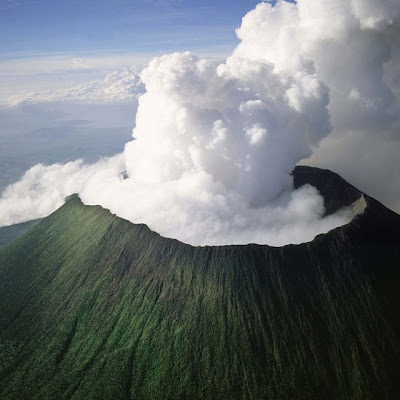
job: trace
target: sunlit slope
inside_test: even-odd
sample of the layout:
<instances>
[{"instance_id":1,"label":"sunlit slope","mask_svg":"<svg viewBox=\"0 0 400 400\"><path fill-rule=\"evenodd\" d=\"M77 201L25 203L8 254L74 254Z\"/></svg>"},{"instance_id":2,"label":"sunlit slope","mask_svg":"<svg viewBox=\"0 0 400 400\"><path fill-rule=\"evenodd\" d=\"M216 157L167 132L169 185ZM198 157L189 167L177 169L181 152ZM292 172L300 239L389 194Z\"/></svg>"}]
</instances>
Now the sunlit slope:
<instances>
[{"instance_id":1,"label":"sunlit slope","mask_svg":"<svg viewBox=\"0 0 400 400\"><path fill-rule=\"evenodd\" d=\"M367 209L350 224L318 237L312 243L276 248L256 245L212 247L194 247L161 237L143 225L135 225L114 216L100 207L84 206L76 196L46 219L0 251L0 399L288 399L398 399L400 395L400 284L400 217L366 196ZM349 200L354 189L348 183L341 196ZM320 169L299 170L311 179Z\"/></svg>"}]
</instances>

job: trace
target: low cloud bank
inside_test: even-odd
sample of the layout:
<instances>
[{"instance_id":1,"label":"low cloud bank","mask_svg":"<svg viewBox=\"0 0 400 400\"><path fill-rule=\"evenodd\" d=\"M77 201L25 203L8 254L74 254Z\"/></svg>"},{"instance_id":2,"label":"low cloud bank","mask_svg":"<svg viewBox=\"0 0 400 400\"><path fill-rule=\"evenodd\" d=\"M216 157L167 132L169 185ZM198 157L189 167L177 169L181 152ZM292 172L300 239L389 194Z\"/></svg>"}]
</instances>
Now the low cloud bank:
<instances>
[{"instance_id":1,"label":"low cloud bank","mask_svg":"<svg viewBox=\"0 0 400 400\"><path fill-rule=\"evenodd\" d=\"M60 205L64 196L77 191L85 204L99 204L120 216L136 223L143 223L163 235L196 245L263 243L281 245L312 240L316 235L348 222L351 217L346 211L324 218L323 200L314 187L306 186L294 191L290 173L300 160L310 157L321 141L333 131L391 130L398 125L398 84L391 57L398 45L398 20L400 5L396 2L382 1L377 8L374 1L336 0L322 3L316 0L300 0L295 4L279 1L275 7L263 2L245 16L237 33L241 42L224 64L216 65L211 61L199 59L191 53L176 53L153 59L140 77L147 91L140 97L133 136L137 140L127 143L122 154L94 165L83 165L79 162L47 167L40 166L27 172L21 181L7 189L0 200L0 224L11 223L44 215ZM120 172L127 170L128 179L122 179ZM40 198L46 199L39 208Z\"/></svg>"},{"instance_id":2,"label":"low cloud bank","mask_svg":"<svg viewBox=\"0 0 400 400\"><path fill-rule=\"evenodd\" d=\"M0 105L11 107L27 103L65 102L83 104L87 103L91 104L102 103L121 103L130 102L138 98L145 90L144 86L138 74L131 68L123 68L125 69L115 71L107 75L104 79L92 81L88 83L76 86L66 89L61 89L54 91L35 91L7 97L0 101Z\"/></svg>"},{"instance_id":3,"label":"low cloud bank","mask_svg":"<svg viewBox=\"0 0 400 400\"><path fill-rule=\"evenodd\" d=\"M48 166L39 164L29 169L19 181L9 186L4 190L0 199L0 226L4 226L35 219L46 216L53 211L61 206L65 202L65 198L71 194L80 192L90 177L103 169L107 169L113 172L113 168L119 168L121 156L119 155L99 162L94 164L84 164L82 160L78 160L64 164L55 164Z\"/></svg>"},{"instance_id":4,"label":"low cloud bank","mask_svg":"<svg viewBox=\"0 0 400 400\"><path fill-rule=\"evenodd\" d=\"M194 245L211 245L261 243L279 246L289 243L300 243L311 240L318 234L326 232L351 220L351 214L348 209L327 217L323 217L324 211L323 199L314 187L306 185L297 190L286 190L273 200L261 207L249 207L240 194L230 191L220 182L215 182L212 176L202 171L189 175L179 180L173 180L157 185L142 183L138 185L133 178L125 179L121 172L125 166L122 154L93 164L85 164L80 160L64 164L54 164L50 166L38 165L28 170L21 180L7 188L0 199L0 220L2 226L42 217L61 206L69 194L79 192L82 200L87 204L99 204L121 217L136 223L145 223L152 229L166 237L172 237Z\"/></svg>"}]
</instances>

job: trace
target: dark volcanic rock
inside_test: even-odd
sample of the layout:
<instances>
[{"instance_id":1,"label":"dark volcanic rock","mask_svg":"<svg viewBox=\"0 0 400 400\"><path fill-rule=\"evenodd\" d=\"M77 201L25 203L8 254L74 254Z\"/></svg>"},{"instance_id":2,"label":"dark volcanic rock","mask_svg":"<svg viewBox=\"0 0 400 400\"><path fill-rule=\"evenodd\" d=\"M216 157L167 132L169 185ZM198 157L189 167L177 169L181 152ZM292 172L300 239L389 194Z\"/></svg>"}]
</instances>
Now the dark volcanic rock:
<instances>
[{"instance_id":1,"label":"dark volcanic rock","mask_svg":"<svg viewBox=\"0 0 400 400\"><path fill-rule=\"evenodd\" d=\"M326 210L326 215L332 214L342 208L350 206L357 200L359 199L362 193L357 189L351 185L338 175L328 170L321 169L305 166L297 166L292 174L293 176L294 187L298 188L306 184L309 184L317 188L320 193L324 198Z\"/></svg>"}]
</instances>

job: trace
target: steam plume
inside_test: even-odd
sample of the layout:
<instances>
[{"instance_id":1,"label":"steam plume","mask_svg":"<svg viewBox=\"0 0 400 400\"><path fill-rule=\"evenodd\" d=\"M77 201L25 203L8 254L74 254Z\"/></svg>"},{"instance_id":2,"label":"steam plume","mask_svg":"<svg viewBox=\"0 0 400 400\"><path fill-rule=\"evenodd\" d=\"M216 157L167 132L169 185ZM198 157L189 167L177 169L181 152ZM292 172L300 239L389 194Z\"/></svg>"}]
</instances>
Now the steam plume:
<instances>
[{"instance_id":1,"label":"steam plume","mask_svg":"<svg viewBox=\"0 0 400 400\"><path fill-rule=\"evenodd\" d=\"M84 185L77 190L85 204L100 204L114 213L135 223L147 223L149 227L165 236L174 237L191 244L232 244L253 242L280 245L310 240L316 235L348 222L350 217L346 212L323 218L323 201L315 189L308 186L293 191L290 173L299 161L312 155L313 151L331 131L356 129L368 132L372 129L389 129L398 122L398 86L389 87L388 80L395 82L391 62L392 49L396 48L400 5L393 1L376 2L356 0L300 0L295 4L279 1L275 7L263 2L245 16L237 33L241 42L225 63L218 65L189 53L176 53L153 59L140 75L147 92L140 97L133 136L137 139L128 143L123 154L94 166L81 166ZM16 190L16 186L9 188L1 201L9 202ZM121 179L120 172L127 169L128 179Z\"/></svg>"}]
</instances>

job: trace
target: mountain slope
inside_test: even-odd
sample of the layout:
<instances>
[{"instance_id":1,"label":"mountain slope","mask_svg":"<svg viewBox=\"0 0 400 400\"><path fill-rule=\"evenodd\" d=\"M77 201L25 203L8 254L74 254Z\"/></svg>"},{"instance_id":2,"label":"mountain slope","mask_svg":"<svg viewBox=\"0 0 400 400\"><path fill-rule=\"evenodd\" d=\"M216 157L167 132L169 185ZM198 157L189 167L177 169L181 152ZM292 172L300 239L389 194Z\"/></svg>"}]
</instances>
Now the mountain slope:
<instances>
[{"instance_id":1,"label":"mountain slope","mask_svg":"<svg viewBox=\"0 0 400 400\"><path fill-rule=\"evenodd\" d=\"M349 224L320 236L310 243L276 248L258 245L207 247L195 247L162 237L142 225L136 225L112 215L100 207L84 206L76 196L35 227L0 250L0 399L7 399L347 399L396 399L400 397L400 321L398 315L400 303L400 217L365 195L366 209ZM361 193L331 172L300 166L294 172L295 186L310 182L322 192L328 205L327 213L360 199Z\"/></svg>"},{"instance_id":2,"label":"mountain slope","mask_svg":"<svg viewBox=\"0 0 400 400\"><path fill-rule=\"evenodd\" d=\"M3 227L0 228L0 248L4 247L7 243L12 241L33 227L39 223L43 218L34 220Z\"/></svg>"}]
</instances>

